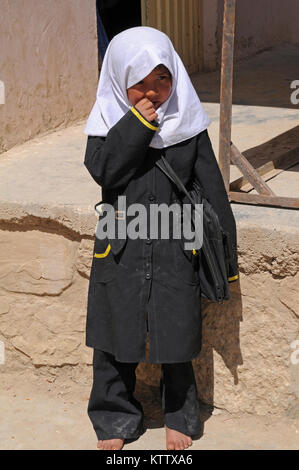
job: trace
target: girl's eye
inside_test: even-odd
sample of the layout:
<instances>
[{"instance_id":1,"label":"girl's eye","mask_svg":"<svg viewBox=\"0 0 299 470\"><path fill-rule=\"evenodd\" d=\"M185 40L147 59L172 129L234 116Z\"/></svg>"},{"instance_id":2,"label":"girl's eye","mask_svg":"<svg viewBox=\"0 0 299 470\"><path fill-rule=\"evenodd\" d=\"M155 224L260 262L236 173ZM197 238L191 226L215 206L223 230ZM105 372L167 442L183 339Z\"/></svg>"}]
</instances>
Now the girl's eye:
<instances>
[{"instance_id":1,"label":"girl's eye","mask_svg":"<svg viewBox=\"0 0 299 470\"><path fill-rule=\"evenodd\" d=\"M166 75L162 75L158 77L160 80L166 79L169 77Z\"/></svg>"}]
</instances>

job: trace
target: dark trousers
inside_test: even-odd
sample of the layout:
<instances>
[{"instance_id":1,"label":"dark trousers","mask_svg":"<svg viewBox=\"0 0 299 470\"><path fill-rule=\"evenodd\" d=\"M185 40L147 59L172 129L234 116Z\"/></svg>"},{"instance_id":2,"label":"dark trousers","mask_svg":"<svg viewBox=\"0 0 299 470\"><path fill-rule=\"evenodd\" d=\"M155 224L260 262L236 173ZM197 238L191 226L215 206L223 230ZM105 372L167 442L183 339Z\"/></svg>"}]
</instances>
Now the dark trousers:
<instances>
[{"instance_id":1,"label":"dark trousers","mask_svg":"<svg viewBox=\"0 0 299 470\"><path fill-rule=\"evenodd\" d=\"M117 361L112 354L94 348L93 361L93 384L88 405L88 415L92 423L98 439L102 440L116 438L130 439L137 438L145 432L143 420L144 416L142 405L133 395L135 389L136 379L135 373L138 363L126 363ZM164 416L164 422L168 428L174 429L190 436L198 434L200 429L199 403L197 397L197 388L192 363L192 361L181 363L161 364L160 394Z\"/></svg>"}]
</instances>

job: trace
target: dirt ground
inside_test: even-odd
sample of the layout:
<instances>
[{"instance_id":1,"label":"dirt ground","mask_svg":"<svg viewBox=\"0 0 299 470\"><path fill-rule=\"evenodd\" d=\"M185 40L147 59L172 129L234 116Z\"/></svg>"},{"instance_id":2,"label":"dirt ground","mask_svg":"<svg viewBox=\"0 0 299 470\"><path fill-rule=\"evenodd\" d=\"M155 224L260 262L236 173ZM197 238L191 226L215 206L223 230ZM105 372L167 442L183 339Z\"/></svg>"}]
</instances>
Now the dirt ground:
<instances>
[{"instance_id":1,"label":"dirt ground","mask_svg":"<svg viewBox=\"0 0 299 470\"><path fill-rule=\"evenodd\" d=\"M86 380L78 379L70 376L71 370L67 371L68 381L62 373L58 378L48 373L38 375L34 372L2 374L0 396L0 449L5 450L96 450L97 439L87 414L87 407L91 384L90 367L87 366ZM194 441L189 450L229 450L258 450L299 449L299 421L289 417L244 415L232 415L225 411L202 405L203 435ZM165 450L165 433L158 389L137 381L135 396L142 401L145 413L146 432L137 440L124 445L123 450Z\"/></svg>"}]
</instances>

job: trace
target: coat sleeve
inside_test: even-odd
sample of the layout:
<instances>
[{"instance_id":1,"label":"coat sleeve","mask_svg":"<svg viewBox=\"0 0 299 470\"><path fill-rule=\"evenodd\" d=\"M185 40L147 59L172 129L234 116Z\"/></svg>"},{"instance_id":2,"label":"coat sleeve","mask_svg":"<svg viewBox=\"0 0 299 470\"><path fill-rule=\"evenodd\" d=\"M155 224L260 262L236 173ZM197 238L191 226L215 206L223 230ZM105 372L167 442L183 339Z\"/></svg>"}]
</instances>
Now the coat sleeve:
<instances>
[{"instance_id":1,"label":"coat sleeve","mask_svg":"<svg viewBox=\"0 0 299 470\"><path fill-rule=\"evenodd\" d=\"M136 171L143 162L146 156L146 151L158 127L155 121L151 122L147 121L133 106L109 131L106 137L92 136L88 136L84 162L84 164L94 180L103 188L113 189L126 186L134 175Z\"/></svg>"},{"instance_id":2,"label":"coat sleeve","mask_svg":"<svg viewBox=\"0 0 299 470\"><path fill-rule=\"evenodd\" d=\"M195 175L203 189L204 194L218 216L221 225L228 238L229 258L229 264L228 281L231 282L237 280L239 276L238 270L237 247L237 235L235 219L231 208L220 169L214 153L207 129L198 134L197 149L197 155L194 168Z\"/></svg>"}]
</instances>

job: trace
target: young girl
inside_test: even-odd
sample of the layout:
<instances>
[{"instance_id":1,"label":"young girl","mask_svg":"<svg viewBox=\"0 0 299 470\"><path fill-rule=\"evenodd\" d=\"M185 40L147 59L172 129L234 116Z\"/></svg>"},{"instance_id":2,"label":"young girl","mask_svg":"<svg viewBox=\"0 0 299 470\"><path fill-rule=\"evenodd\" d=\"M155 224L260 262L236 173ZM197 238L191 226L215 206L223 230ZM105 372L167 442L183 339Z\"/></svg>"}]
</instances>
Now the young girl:
<instances>
[{"instance_id":1,"label":"young girl","mask_svg":"<svg viewBox=\"0 0 299 470\"><path fill-rule=\"evenodd\" d=\"M185 249L182 238L152 236L150 222L139 230L145 230L145 236L134 238L125 230L125 237L108 235L105 239L95 238L89 288L86 331L86 345L93 348L93 385L88 406L88 413L97 436L99 449L122 449L125 439L137 438L144 433L142 404L133 397L136 379L135 371L138 363L146 361L146 341L148 333L150 362L161 364L160 389L166 434L166 449L183 450L192 444L192 436L199 434L201 429L196 383L191 361L201 352L201 326L199 264L197 252ZM175 186L155 164L163 154L186 186L190 185L193 178L197 178L218 215L224 230L230 235L235 256L230 265L229 279L237 279L236 242L235 222L207 130L210 121L203 108L186 71L170 40L164 33L149 27L134 27L120 33L110 41L103 61L95 103L85 129L88 138L84 164L93 178L102 188L102 201L114 207L116 222L128 225L131 216L117 206L118 196L126 196L126 208L135 203L142 204L149 215L151 206L186 202Z\"/></svg>"}]
</instances>

